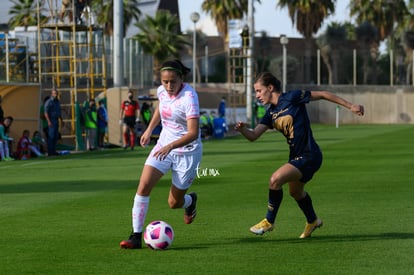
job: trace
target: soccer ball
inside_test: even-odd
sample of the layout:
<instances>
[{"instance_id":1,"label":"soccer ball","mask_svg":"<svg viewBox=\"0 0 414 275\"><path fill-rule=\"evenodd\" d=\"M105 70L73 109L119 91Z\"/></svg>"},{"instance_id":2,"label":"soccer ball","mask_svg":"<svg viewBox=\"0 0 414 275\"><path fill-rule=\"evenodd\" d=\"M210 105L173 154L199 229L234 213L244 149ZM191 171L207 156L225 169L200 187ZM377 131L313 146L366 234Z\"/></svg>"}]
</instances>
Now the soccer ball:
<instances>
[{"instance_id":1,"label":"soccer ball","mask_svg":"<svg viewBox=\"0 0 414 275\"><path fill-rule=\"evenodd\" d=\"M154 221L147 225L144 234L144 241L147 246L152 249L157 250L163 250L168 248L172 244L174 237L174 232L171 226L167 223L163 221Z\"/></svg>"}]
</instances>

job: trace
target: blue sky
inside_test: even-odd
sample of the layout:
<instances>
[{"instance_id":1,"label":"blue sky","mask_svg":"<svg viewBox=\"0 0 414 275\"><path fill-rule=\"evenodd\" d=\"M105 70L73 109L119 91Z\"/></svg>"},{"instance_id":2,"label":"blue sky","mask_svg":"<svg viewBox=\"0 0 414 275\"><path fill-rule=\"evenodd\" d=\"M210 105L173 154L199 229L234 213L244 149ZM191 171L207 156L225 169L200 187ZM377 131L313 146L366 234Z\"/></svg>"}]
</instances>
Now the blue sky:
<instances>
[{"instance_id":1,"label":"blue sky","mask_svg":"<svg viewBox=\"0 0 414 275\"><path fill-rule=\"evenodd\" d=\"M277 1L273 0L261 0L261 4L255 2L255 31L259 32L263 30L270 36L278 37L280 34L284 34L290 37L302 37L295 29L292 25L287 9L276 8ZM195 27L198 29L202 29L206 34L213 35L217 33L214 23L211 21L210 17L201 11L201 5L203 0L178 0L180 12L181 31L192 30L194 25L190 18L190 14L195 11L200 14L200 19ZM343 22L350 19L348 9L349 0L337 0L336 9L335 14L328 18L322 28L322 32L328 24L333 21ZM188 3L191 1L191 5Z\"/></svg>"},{"instance_id":2,"label":"blue sky","mask_svg":"<svg viewBox=\"0 0 414 275\"><path fill-rule=\"evenodd\" d=\"M301 36L292 25L286 9L282 10L276 7L277 0L261 0L261 4L255 2L255 31L259 32L265 30L269 36L277 37L281 34L285 34L289 37L301 37ZM196 26L198 30L201 29L206 33L210 35L215 35L217 32L214 24L211 20L210 17L201 11L201 5L204 0L178 0L180 12L181 29L184 31L193 29L193 23L190 19L190 14L196 10L200 15L200 19ZM327 19L322 30L323 31L329 22L336 21L343 22L349 18L348 5L350 0L337 0L336 9L336 13ZM6 23L8 20L8 14L9 8L14 4L9 0L0 0L2 5L2 9L0 9L0 22Z\"/></svg>"}]
</instances>

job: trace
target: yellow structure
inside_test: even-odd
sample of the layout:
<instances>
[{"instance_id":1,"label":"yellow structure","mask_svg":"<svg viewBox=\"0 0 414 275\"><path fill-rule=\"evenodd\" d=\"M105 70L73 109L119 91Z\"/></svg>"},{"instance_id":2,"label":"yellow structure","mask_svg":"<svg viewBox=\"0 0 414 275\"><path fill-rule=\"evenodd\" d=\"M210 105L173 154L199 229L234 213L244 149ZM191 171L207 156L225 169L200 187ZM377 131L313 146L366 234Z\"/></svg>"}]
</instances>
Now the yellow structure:
<instances>
[{"instance_id":1,"label":"yellow structure","mask_svg":"<svg viewBox=\"0 0 414 275\"><path fill-rule=\"evenodd\" d=\"M60 0L43 1L42 8L38 0L38 46L37 67L41 92L43 97L47 96L54 87L58 90L60 97L64 127L61 131L63 142L75 145L77 149L83 150L82 129L78 122L79 110L78 106L90 98L94 98L102 93L106 94L106 66L103 30L93 24L90 7L85 6L80 10L75 5L75 1L65 1L70 3L66 8L65 13L69 14L69 18L60 16L62 12L62 4ZM41 20L44 16L48 20Z\"/></svg>"}]
</instances>

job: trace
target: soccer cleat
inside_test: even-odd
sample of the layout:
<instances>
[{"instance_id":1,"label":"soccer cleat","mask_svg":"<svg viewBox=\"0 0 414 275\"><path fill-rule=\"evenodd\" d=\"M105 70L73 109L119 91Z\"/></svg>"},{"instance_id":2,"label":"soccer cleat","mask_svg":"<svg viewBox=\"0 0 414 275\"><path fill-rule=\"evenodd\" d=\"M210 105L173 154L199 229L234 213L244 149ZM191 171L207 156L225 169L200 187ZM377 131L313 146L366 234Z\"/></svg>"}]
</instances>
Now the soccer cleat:
<instances>
[{"instance_id":1,"label":"soccer cleat","mask_svg":"<svg viewBox=\"0 0 414 275\"><path fill-rule=\"evenodd\" d=\"M193 192L189 194L192 198L192 202L190 206L186 208L185 207L184 222L187 224L191 224L195 218L196 216L196 212L197 194Z\"/></svg>"},{"instance_id":2,"label":"soccer cleat","mask_svg":"<svg viewBox=\"0 0 414 275\"><path fill-rule=\"evenodd\" d=\"M255 225L250 228L250 231L255 234L258 235L263 235L265 232L272 231L274 228L273 224L269 223L267 219L266 218L262 220L262 221Z\"/></svg>"},{"instance_id":3,"label":"soccer cleat","mask_svg":"<svg viewBox=\"0 0 414 275\"><path fill-rule=\"evenodd\" d=\"M128 240L124 240L120 242L120 246L121 248L130 249L141 249L142 247L142 233L132 233L129 238Z\"/></svg>"},{"instance_id":4,"label":"soccer cleat","mask_svg":"<svg viewBox=\"0 0 414 275\"><path fill-rule=\"evenodd\" d=\"M301 240L302 239L311 237L312 232L317 228L321 227L323 225L323 221L321 219L317 218L313 223L306 223L304 231L300 236Z\"/></svg>"}]
</instances>

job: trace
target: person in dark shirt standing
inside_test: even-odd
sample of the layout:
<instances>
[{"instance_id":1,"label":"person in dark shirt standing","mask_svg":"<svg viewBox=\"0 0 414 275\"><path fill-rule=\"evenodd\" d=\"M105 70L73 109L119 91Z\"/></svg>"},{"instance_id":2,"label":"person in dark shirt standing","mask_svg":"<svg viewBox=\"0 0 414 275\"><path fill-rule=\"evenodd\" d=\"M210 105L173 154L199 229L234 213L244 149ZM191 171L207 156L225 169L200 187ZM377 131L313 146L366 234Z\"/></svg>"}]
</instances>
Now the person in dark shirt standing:
<instances>
[{"instance_id":1,"label":"person in dark shirt standing","mask_svg":"<svg viewBox=\"0 0 414 275\"><path fill-rule=\"evenodd\" d=\"M0 122L1 124L4 120L4 112L1 105L2 105L2 97L0 94Z\"/></svg>"},{"instance_id":2,"label":"person in dark shirt standing","mask_svg":"<svg viewBox=\"0 0 414 275\"><path fill-rule=\"evenodd\" d=\"M60 102L57 97L58 93L56 89L52 89L50 98L45 102L44 113L46 119L48 123L48 138L47 142L48 148L48 156L57 155L56 148L57 143L59 136L59 119L62 125L63 125L61 114L61 109Z\"/></svg>"}]
</instances>

